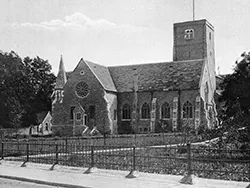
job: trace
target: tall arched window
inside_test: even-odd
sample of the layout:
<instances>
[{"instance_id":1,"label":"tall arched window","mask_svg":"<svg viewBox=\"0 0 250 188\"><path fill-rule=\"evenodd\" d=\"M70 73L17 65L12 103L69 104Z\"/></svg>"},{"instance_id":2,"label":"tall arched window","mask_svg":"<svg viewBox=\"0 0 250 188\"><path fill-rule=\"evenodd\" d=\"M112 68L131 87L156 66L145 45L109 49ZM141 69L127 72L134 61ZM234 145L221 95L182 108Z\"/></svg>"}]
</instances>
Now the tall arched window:
<instances>
[{"instance_id":1,"label":"tall arched window","mask_svg":"<svg viewBox=\"0 0 250 188\"><path fill-rule=\"evenodd\" d=\"M183 108L183 118L193 118L193 108L192 104L188 101L184 103Z\"/></svg>"},{"instance_id":2,"label":"tall arched window","mask_svg":"<svg viewBox=\"0 0 250 188\"><path fill-rule=\"evenodd\" d=\"M148 104L146 103L144 103L141 108L141 119L149 119L150 117L150 108Z\"/></svg>"},{"instance_id":3,"label":"tall arched window","mask_svg":"<svg viewBox=\"0 0 250 188\"><path fill-rule=\"evenodd\" d=\"M128 104L124 104L122 110L122 119L125 120L131 119L131 110L129 105Z\"/></svg>"},{"instance_id":4,"label":"tall arched window","mask_svg":"<svg viewBox=\"0 0 250 188\"><path fill-rule=\"evenodd\" d=\"M161 118L164 119L169 119L170 117L170 107L168 103L166 101L161 107Z\"/></svg>"}]
</instances>

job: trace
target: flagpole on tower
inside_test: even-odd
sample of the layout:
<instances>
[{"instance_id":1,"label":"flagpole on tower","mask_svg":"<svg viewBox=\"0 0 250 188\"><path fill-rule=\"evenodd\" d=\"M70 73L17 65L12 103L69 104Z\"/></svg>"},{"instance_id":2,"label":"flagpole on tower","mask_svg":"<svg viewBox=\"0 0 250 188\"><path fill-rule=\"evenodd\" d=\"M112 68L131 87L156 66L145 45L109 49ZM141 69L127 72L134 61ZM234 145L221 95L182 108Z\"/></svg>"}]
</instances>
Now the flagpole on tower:
<instances>
[{"instance_id":1,"label":"flagpole on tower","mask_svg":"<svg viewBox=\"0 0 250 188\"><path fill-rule=\"evenodd\" d=\"M193 22L195 19L195 0L193 0Z\"/></svg>"}]
</instances>

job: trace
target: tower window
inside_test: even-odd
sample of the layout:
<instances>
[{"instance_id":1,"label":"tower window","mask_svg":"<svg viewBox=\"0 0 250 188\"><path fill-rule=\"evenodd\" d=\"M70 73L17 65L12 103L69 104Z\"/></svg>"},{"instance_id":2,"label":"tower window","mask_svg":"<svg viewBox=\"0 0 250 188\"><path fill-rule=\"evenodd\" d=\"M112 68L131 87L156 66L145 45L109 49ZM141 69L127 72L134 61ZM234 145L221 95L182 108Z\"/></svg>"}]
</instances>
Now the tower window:
<instances>
[{"instance_id":1,"label":"tower window","mask_svg":"<svg viewBox=\"0 0 250 188\"><path fill-rule=\"evenodd\" d=\"M211 40L212 39L212 35L210 31L209 33L209 39Z\"/></svg>"},{"instance_id":2,"label":"tower window","mask_svg":"<svg viewBox=\"0 0 250 188\"><path fill-rule=\"evenodd\" d=\"M193 39L194 37L194 30L192 29L186 29L185 32L184 38L187 39Z\"/></svg>"}]
</instances>

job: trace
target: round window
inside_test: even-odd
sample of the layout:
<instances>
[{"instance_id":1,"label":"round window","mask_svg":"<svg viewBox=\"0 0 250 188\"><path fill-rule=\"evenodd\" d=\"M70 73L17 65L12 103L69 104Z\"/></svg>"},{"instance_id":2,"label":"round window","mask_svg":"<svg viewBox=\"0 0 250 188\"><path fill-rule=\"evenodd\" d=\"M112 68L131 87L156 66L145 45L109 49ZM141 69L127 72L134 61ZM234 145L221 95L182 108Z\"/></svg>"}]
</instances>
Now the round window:
<instances>
[{"instance_id":1,"label":"round window","mask_svg":"<svg viewBox=\"0 0 250 188\"><path fill-rule=\"evenodd\" d=\"M80 73L80 75L84 75L85 74L84 70L81 70Z\"/></svg>"},{"instance_id":2,"label":"round window","mask_svg":"<svg viewBox=\"0 0 250 188\"><path fill-rule=\"evenodd\" d=\"M89 86L84 82L80 82L76 84L75 91L78 97L82 98L86 97L89 93Z\"/></svg>"}]
</instances>

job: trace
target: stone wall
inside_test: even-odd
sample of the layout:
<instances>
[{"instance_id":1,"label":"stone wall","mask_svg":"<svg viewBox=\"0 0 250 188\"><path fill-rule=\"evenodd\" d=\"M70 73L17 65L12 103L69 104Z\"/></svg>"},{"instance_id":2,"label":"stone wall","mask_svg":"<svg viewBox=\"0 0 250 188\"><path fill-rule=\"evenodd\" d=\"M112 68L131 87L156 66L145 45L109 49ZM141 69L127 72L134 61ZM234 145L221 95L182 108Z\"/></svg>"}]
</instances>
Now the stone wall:
<instances>
[{"instance_id":1,"label":"stone wall","mask_svg":"<svg viewBox=\"0 0 250 188\"><path fill-rule=\"evenodd\" d=\"M170 106L170 119L165 120L169 126L172 127L173 109L173 101L174 97L178 97L179 101L178 112L178 130L182 130L182 126L186 125L187 120L182 118L183 114L182 110L184 102L189 101L193 106L193 118L188 120L190 124L194 125L195 105L196 97L200 95L198 90L183 90L181 91L166 91L144 92L138 92L138 113L139 115L137 132L143 133L146 127L150 132L150 119L145 120L141 119L141 109L142 105L146 102L150 105L150 110L152 107L151 103L153 98L156 98L156 111L155 128L155 132L161 132L160 124L161 114L161 107L164 102L167 102ZM129 129L133 133L131 122L131 120L122 120L122 108L124 104L129 104L131 108L131 113L133 107L134 93L119 93L118 96L118 132L122 134L129 133ZM139 129L142 128L142 131Z\"/></svg>"},{"instance_id":2,"label":"stone wall","mask_svg":"<svg viewBox=\"0 0 250 188\"><path fill-rule=\"evenodd\" d=\"M53 125L52 128L52 135L57 136L81 136L83 131L84 131L86 127L84 126L78 125L72 126L74 125Z\"/></svg>"},{"instance_id":3,"label":"stone wall","mask_svg":"<svg viewBox=\"0 0 250 188\"><path fill-rule=\"evenodd\" d=\"M62 103L58 102L53 106L52 117L52 125L73 125L73 120L71 117L71 109L73 106L77 106L81 105L84 110L87 117L87 125L91 130L95 126L97 126L98 130L102 129L104 122L109 122L105 124L109 129L109 123L110 119L108 115L107 102L106 98L104 98L105 92L102 86L95 76L89 68L84 62L85 61L80 61L68 80L64 88L64 94ZM84 98L79 98L75 92L75 88L76 84L81 81L87 83L89 87L89 94ZM90 117L90 106L95 106L94 115L91 119ZM115 101L114 104L115 106Z\"/></svg>"}]
</instances>

